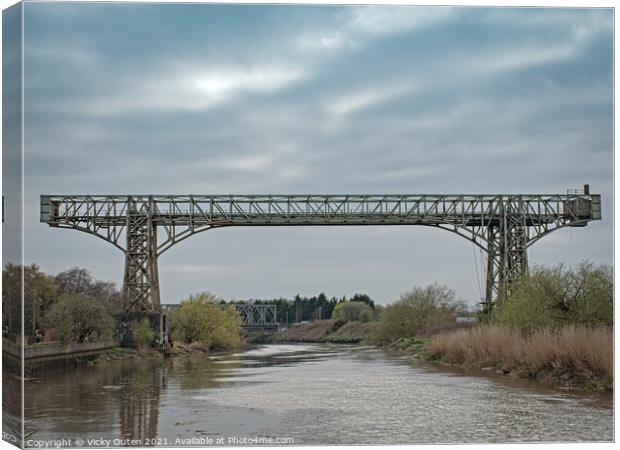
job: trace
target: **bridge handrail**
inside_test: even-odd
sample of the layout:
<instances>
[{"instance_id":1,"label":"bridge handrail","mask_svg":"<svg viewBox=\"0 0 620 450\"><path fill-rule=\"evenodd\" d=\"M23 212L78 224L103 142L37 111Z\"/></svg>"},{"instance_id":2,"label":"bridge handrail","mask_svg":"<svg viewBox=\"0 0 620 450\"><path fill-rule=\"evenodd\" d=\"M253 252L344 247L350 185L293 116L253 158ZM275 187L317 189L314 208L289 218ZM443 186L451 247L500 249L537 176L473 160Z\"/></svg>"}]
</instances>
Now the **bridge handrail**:
<instances>
[{"instance_id":1,"label":"bridge handrail","mask_svg":"<svg viewBox=\"0 0 620 450\"><path fill-rule=\"evenodd\" d=\"M103 196L91 195L76 196L72 195L64 196L47 195L41 196L41 222L52 223L61 219L79 221L125 219L128 215L141 214L164 220L190 218L213 220L217 218L241 218L258 221L273 218L319 217L324 216L362 218L378 218L386 216L434 216L459 218L463 216L490 215L500 214L502 206L510 205L514 209L534 217L547 218L570 215L572 211L565 205L578 201L590 202L600 212L600 194L568 194L473 195L459 194L429 195L388 194L384 195L325 195L310 194L306 195L135 195L122 196L116 195Z\"/></svg>"}]
</instances>

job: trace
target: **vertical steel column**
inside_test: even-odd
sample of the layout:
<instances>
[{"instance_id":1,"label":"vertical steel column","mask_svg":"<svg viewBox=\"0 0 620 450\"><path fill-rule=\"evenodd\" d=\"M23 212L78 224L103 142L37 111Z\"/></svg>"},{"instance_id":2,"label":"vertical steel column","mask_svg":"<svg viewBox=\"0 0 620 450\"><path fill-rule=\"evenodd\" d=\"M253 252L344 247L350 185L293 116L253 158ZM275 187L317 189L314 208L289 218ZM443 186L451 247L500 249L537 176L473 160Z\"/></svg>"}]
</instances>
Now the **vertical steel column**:
<instances>
[{"instance_id":1,"label":"vertical steel column","mask_svg":"<svg viewBox=\"0 0 620 450\"><path fill-rule=\"evenodd\" d=\"M528 269L526 247L528 239L528 225L525 205L521 196L509 196L501 199L501 203L498 213L498 226L489 223L486 230L487 240L487 266L485 298L483 304L483 311L487 313L491 311L495 302L509 296L514 283L528 273Z\"/></svg>"},{"instance_id":2,"label":"vertical steel column","mask_svg":"<svg viewBox=\"0 0 620 450\"><path fill-rule=\"evenodd\" d=\"M487 241L487 263L486 282L485 297L483 303L483 312L487 313L491 312L494 302L498 295L499 287L500 262L499 227L489 224L486 229Z\"/></svg>"},{"instance_id":3,"label":"vertical steel column","mask_svg":"<svg viewBox=\"0 0 620 450\"><path fill-rule=\"evenodd\" d=\"M487 231L488 250L487 261L487 287L484 308L484 312L490 312L495 302L509 296L514 285L520 278L528 273L528 269L526 248L528 240L528 227L526 209L523 200L520 196L509 196L502 200L499 215L499 227L489 225Z\"/></svg>"},{"instance_id":4,"label":"vertical steel column","mask_svg":"<svg viewBox=\"0 0 620 450\"><path fill-rule=\"evenodd\" d=\"M160 302L157 259L157 231L152 219L153 201L149 196L148 202L129 196L127 212L127 240L124 283L123 288L123 307L126 312L136 312L159 311L160 307Z\"/></svg>"},{"instance_id":5,"label":"vertical steel column","mask_svg":"<svg viewBox=\"0 0 620 450\"><path fill-rule=\"evenodd\" d=\"M528 238L528 230L526 213L523 199L519 196L509 197L502 217L504 234L503 238L504 244L504 257L505 265L502 272L502 296L509 296L512 285L528 272L527 263L526 246Z\"/></svg>"}]
</instances>

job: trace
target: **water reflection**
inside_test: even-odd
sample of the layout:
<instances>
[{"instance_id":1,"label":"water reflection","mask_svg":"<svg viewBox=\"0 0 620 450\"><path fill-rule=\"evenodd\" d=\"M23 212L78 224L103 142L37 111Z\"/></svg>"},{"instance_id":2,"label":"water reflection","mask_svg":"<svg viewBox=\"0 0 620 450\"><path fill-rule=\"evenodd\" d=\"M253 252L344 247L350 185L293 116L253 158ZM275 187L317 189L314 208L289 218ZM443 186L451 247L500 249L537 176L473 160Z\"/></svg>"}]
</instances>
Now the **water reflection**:
<instances>
[{"instance_id":1,"label":"water reflection","mask_svg":"<svg viewBox=\"0 0 620 450\"><path fill-rule=\"evenodd\" d=\"M145 443L147 439L166 438L168 446L178 444L174 439L201 436L226 438L244 436L293 437L295 444L378 444L400 443L612 440L613 410L585 399L525 382L473 377L425 366L372 349L355 347L310 345L262 346L232 355L193 355L164 361L136 362L82 368L67 372L49 372L26 382L26 426L39 439L82 437L121 438Z\"/></svg>"},{"instance_id":2,"label":"water reflection","mask_svg":"<svg viewBox=\"0 0 620 450\"><path fill-rule=\"evenodd\" d=\"M182 358L174 358L166 362L172 376L172 373L182 389L207 389L220 387L227 383L233 384L234 380L227 380L227 376L235 373L235 369L238 369L241 365L237 357L233 355L227 359L213 358L207 355L192 355Z\"/></svg>"},{"instance_id":3,"label":"water reflection","mask_svg":"<svg viewBox=\"0 0 620 450\"><path fill-rule=\"evenodd\" d=\"M120 421L122 437L129 441L152 442L158 435L160 392L166 389L167 375L168 368L164 365L160 367L152 367L151 370L135 371L124 380L120 390L116 391L120 408Z\"/></svg>"}]
</instances>

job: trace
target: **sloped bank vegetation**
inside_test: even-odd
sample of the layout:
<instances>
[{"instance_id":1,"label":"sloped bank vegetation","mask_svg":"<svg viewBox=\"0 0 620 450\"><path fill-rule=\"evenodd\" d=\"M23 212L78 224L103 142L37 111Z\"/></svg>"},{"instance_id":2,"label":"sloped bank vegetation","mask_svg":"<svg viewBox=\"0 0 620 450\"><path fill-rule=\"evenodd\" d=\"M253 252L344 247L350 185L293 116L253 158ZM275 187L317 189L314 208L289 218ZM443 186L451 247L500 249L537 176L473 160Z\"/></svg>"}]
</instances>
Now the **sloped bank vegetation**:
<instances>
[{"instance_id":1,"label":"sloped bank vegetation","mask_svg":"<svg viewBox=\"0 0 620 450\"><path fill-rule=\"evenodd\" d=\"M442 291L425 292L437 298L431 302L422 291L399 302L400 314L383 315L380 341L398 350L429 360L538 380L561 385L584 388L588 390L611 390L613 385L613 280L611 268L585 262L574 268L561 265L549 268L538 267L516 284L510 296L500 300L489 318L480 317L480 323L455 330L432 332L441 328L438 318L444 315L447 305L454 304L451 297ZM404 333L407 328L401 317L408 313L414 316L419 311L418 320Z\"/></svg>"},{"instance_id":2,"label":"sloped bank vegetation","mask_svg":"<svg viewBox=\"0 0 620 450\"><path fill-rule=\"evenodd\" d=\"M282 342L318 342L352 344L357 343L373 344L382 308L378 306L366 295L357 294L350 300L343 299L334 306L331 319L323 320L318 320L308 323L297 324L290 326L275 339Z\"/></svg>"},{"instance_id":3,"label":"sloped bank vegetation","mask_svg":"<svg viewBox=\"0 0 620 450\"><path fill-rule=\"evenodd\" d=\"M280 342L317 343L331 343L354 344L360 343L369 344L374 343L374 338L378 322L374 321L365 322L357 321L342 321L331 319L326 320L319 320L310 323L291 326L280 334L278 335L276 340Z\"/></svg>"},{"instance_id":4,"label":"sloped bank vegetation","mask_svg":"<svg viewBox=\"0 0 620 450\"><path fill-rule=\"evenodd\" d=\"M436 358L448 363L489 370L504 374L584 387L588 389L611 389L613 382L613 334L610 327L580 327L571 325L555 330L541 329L525 332L521 330L494 325L489 325L448 333L442 333L433 337L426 351L429 358Z\"/></svg>"},{"instance_id":5,"label":"sloped bank vegetation","mask_svg":"<svg viewBox=\"0 0 620 450\"><path fill-rule=\"evenodd\" d=\"M137 348L114 348L105 352L96 360L96 364L104 364L109 362L126 360L160 358L168 356L180 356L189 354L200 353L233 351L243 348L246 344L241 327L242 319L235 307L231 305L223 307L217 297L208 291L195 295L190 295L188 299L182 301L179 308L170 315L171 331L171 345L163 350L157 345L153 345L157 336L146 320L136 322L132 328L133 341Z\"/></svg>"}]
</instances>

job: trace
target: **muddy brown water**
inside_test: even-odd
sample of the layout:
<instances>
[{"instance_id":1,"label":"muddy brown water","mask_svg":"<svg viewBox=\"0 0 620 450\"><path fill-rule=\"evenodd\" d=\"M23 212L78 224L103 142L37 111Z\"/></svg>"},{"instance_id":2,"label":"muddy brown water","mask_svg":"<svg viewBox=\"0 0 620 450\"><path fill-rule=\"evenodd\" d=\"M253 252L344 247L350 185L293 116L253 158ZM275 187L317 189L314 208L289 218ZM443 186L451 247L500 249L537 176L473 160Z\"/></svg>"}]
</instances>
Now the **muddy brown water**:
<instances>
[{"instance_id":1,"label":"muddy brown water","mask_svg":"<svg viewBox=\"0 0 620 450\"><path fill-rule=\"evenodd\" d=\"M27 445L33 447L56 441L65 446L93 447L135 445L178 446L292 444L298 445L533 442L613 441L613 410L610 396L580 395L522 380L466 375L461 371L434 367L368 347L309 345L265 345L241 353L217 355L195 355L163 361L129 362L43 373L25 383L26 402L25 406ZM5 388L19 390L19 381L4 377Z\"/></svg>"}]
</instances>

